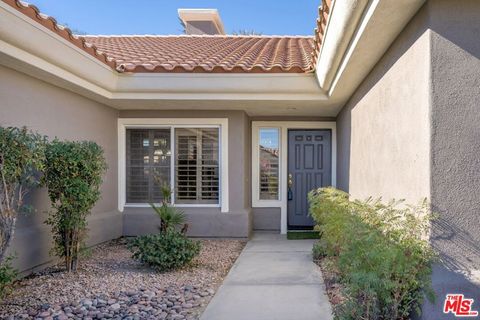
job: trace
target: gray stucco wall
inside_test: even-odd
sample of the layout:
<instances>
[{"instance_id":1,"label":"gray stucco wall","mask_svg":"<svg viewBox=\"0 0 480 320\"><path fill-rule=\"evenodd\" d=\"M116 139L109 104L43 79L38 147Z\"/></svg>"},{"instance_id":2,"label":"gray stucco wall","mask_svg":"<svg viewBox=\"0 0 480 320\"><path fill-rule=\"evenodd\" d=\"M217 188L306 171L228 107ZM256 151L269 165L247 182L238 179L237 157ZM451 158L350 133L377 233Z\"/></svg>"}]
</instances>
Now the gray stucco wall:
<instances>
[{"instance_id":1,"label":"gray stucco wall","mask_svg":"<svg viewBox=\"0 0 480 320\"><path fill-rule=\"evenodd\" d=\"M455 319L453 315L447 316L442 313L443 302L446 293L461 293L476 300L475 308L480 310L480 143L480 17L480 2L475 0L448 1L444 0L433 0L427 2L407 26L355 93L337 117L338 139L338 186L356 197L364 197L369 195L400 198L405 198L410 202L416 202L421 197L427 196L439 218L432 225L431 242L441 255L442 263L435 265L432 280L437 297L436 304L425 303L422 319Z\"/></svg>"},{"instance_id":2,"label":"gray stucco wall","mask_svg":"<svg viewBox=\"0 0 480 320\"><path fill-rule=\"evenodd\" d=\"M152 111L126 110L120 112L120 118L228 118L229 160L228 158L229 176L229 213L221 213L219 208L181 208L186 213L189 224L189 235L199 237L249 237L252 227L252 223L250 199L250 190L251 186L250 177L250 126L247 114L242 111L163 111ZM126 207L124 211L124 234L129 236L154 232L158 229L158 219L149 208Z\"/></svg>"},{"instance_id":3,"label":"gray stucco wall","mask_svg":"<svg viewBox=\"0 0 480 320\"><path fill-rule=\"evenodd\" d=\"M117 210L117 143L116 132L117 112L113 109L70 92L48 84L13 70L0 66L0 126L26 126L30 129L53 138L77 140L93 140L100 144L104 149L109 168L106 174L102 188L102 198L95 207L89 219L89 232L88 245L92 245L122 236L122 216ZM44 224L49 206L49 201L45 190L36 190L30 194L30 201L37 211L28 215L21 215L18 221L14 240L9 253L16 253L17 257L15 264L19 269L26 272L31 268L52 262L52 258L49 254L52 242L50 228Z\"/></svg>"},{"instance_id":4,"label":"gray stucco wall","mask_svg":"<svg viewBox=\"0 0 480 320\"><path fill-rule=\"evenodd\" d=\"M427 319L440 319L442 303L446 293L463 293L469 298L474 298L476 310L480 310L480 0L459 0L455 1L435 0L426 4L429 14L431 33L431 184L431 200L433 209L439 214L439 219L433 222L431 241L435 248L440 252L444 264L435 268L433 278L433 284L439 298L436 304L426 306Z\"/></svg>"},{"instance_id":5,"label":"gray stucco wall","mask_svg":"<svg viewBox=\"0 0 480 320\"><path fill-rule=\"evenodd\" d=\"M359 87L337 117L338 144L337 183L338 187L349 192L356 198L376 197L381 196L386 199L395 198L399 199L404 198L413 203L417 203L421 198L429 196L429 64L428 60L429 44L429 33L426 27L426 14L423 10L414 18Z\"/></svg>"},{"instance_id":6,"label":"gray stucco wall","mask_svg":"<svg viewBox=\"0 0 480 320\"><path fill-rule=\"evenodd\" d=\"M252 208L253 222L253 230L270 231L280 231L281 227L281 209L276 207L270 208Z\"/></svg>"}]
</instances>

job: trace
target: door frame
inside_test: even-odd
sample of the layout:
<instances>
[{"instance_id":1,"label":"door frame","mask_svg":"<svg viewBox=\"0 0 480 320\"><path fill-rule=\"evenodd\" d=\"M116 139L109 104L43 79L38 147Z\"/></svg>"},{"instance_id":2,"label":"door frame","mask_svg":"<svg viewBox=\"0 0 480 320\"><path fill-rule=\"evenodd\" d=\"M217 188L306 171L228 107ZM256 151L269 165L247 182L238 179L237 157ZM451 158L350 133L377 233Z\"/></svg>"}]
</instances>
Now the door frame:
<instances>
[{"instance_id":1,"label":"door frame","mask_svg":"<svg viewBox=\"0 0 480 320\"><path fill-rule=\"evenodd\" d=\"M286 195L287 191L288 159L288 130L293 129L313 129L329 129L332 133L332 164L331 168L332 172L332 186L336 187L337 148L336 121L252 121L252 207L263 207L280 208L281 213L280 226L281 234L286 234L288 229L287 220L287 204L288 200ZM258 185L259 177L258 162L259 156L258 147L259 143L258 138L258 132L260 128L278 128L280 131L280 175L279 200L258 200L258 194L259 190Z\"/></svg>"}]
</instances>

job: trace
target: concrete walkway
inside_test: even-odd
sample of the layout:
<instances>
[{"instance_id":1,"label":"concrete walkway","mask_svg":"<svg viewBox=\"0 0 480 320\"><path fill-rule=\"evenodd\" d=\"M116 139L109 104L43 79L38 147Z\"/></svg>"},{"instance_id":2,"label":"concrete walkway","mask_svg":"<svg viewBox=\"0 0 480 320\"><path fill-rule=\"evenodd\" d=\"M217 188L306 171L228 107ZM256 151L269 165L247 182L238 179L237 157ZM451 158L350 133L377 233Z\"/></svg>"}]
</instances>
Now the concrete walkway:
<instances>
[{"instance_id":1,"label":"concrete walkway","mask_svg":"<svg viewBox=\"0 0 480 320\"><path fill-rule=\"evenodd\" d=\"M331 308L327 297L319 268L312 262L311 251L313 240L286 240L285 236L268 233L256 233L246 246L227 276L224 282L207 307L200 320L310 320L333 320Z\"/></svg>"}]
</instances>

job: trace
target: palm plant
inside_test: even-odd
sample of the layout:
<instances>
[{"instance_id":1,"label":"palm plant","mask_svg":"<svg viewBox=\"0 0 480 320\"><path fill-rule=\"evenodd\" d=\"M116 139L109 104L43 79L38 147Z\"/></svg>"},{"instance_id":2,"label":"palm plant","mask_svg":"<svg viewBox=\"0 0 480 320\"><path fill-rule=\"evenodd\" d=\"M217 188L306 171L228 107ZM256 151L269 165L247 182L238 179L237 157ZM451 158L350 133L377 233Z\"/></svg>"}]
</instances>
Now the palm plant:
<instances>
[{"instance_id":1,"label":"palm plant","mask_svg":"<svg viewBox=\"0 0 480 320\"><path fill-rule=\"evenodd\" d=\"M183 211L175 207L169 205L171 197L171 190L169 186L164 183L161 188L161 192L163 197L162 202L160 206L156 206L153 202L149 204L159 217L161 221L160 230L162 233L166 232L170 227L175 229L182 226L182 233L186 233L189 225L185 223L186 217Z\"/></svg>"}]
</instances>

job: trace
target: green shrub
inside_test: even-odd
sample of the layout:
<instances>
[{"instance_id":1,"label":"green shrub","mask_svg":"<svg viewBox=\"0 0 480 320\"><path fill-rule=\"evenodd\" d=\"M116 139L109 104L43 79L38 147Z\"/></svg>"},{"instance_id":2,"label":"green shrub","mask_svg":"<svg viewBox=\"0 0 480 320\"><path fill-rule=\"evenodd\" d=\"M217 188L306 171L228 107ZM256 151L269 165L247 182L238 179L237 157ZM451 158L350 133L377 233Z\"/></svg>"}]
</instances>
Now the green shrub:
<instances>
[{"instance_id":1,"label":"green shrub","mask_svg":"<svg viewBox=\"0 0 480 320\"><path fill-rule=\"evenodd\" d=\"M191 262L193 258L199 254L200 250L200 243L189 239L181 233L172 228L168 228L165 232L153 235L140 236L134 239L130 242L129 247L133 254L133 258L162 272L179 268Z\"/></svg>"},{"instance_id":2,"label":"green shrub","mask_svg":"<svg viewBox=\"0 0 480 320\"><path fill-rule=\"evenodd\" d=\"M0 299L3 299L10 291L12 283L14 282L18 275L18 274L17 270L12 267L11 262L13 259L12 255L8 257L4 259L6 260L0 264Z\"/></svg>"},{"instance_id":3,"label":"green shrub","mask_svg":"<svg viewBox=\"0 0 480 320\"><path fill-rule=\"evenodd\" d=\"M46 147L46 162L44 180L53 209L46 223L52 226L54 245L53 251L58 257L64 257L67 271L76 271L79 255L84 245L84 240L86 236L87 217L93 207L101 196L100 187L102 183L102 176L107 168L102 148L95 143L87 141L81 142L60 141L55 140Z\"/></svg>"},{"instance_id":4,"label":"green shrub","mask_svg":"<svg viewBox=\"0 0 480 320\"><path fill-rule=\"evenodd\" d=\"M43 169L46 138L35 133L30 132L26 128L0 127L0 263L4 261L6 252L13 237L18 213L32 209L24 204L24 200L29 190L38 185L38 172Z\"/></svg>"},{"instance_id":5,"label":"green shrub","mask_svg":"<svg viewBox=\"0 0 480 320\"><path fill-rule=\"evenodd\" d=\"M312 250L312 255L314 260L316 260L321 259L321 258L326 256L326 252L322 242L321 241L317 241L319 242L314 243Z\"/></svg>"},{"instance_id":6,"label":"green shrub","mask_svg":"<svg viewBox=\"0 0 480 320\"><path fill-rule=\"evenodd\" d=\"M323 188L309 194L311 215L318 224L316 228L321 233L321 240L315 246L314 255L332 257L344 288L346 300L335 309L337 319L405 319L414 311L419 312L425 292L430 300L434 299L430 284L431 264L435 257L426 237L432 215L426 200L417 206L408 206L399 201L392 201L386 204L377 199L370 198L365 201L351 201L348 194L333 188Z\"/></svg>"}]
</instances>

